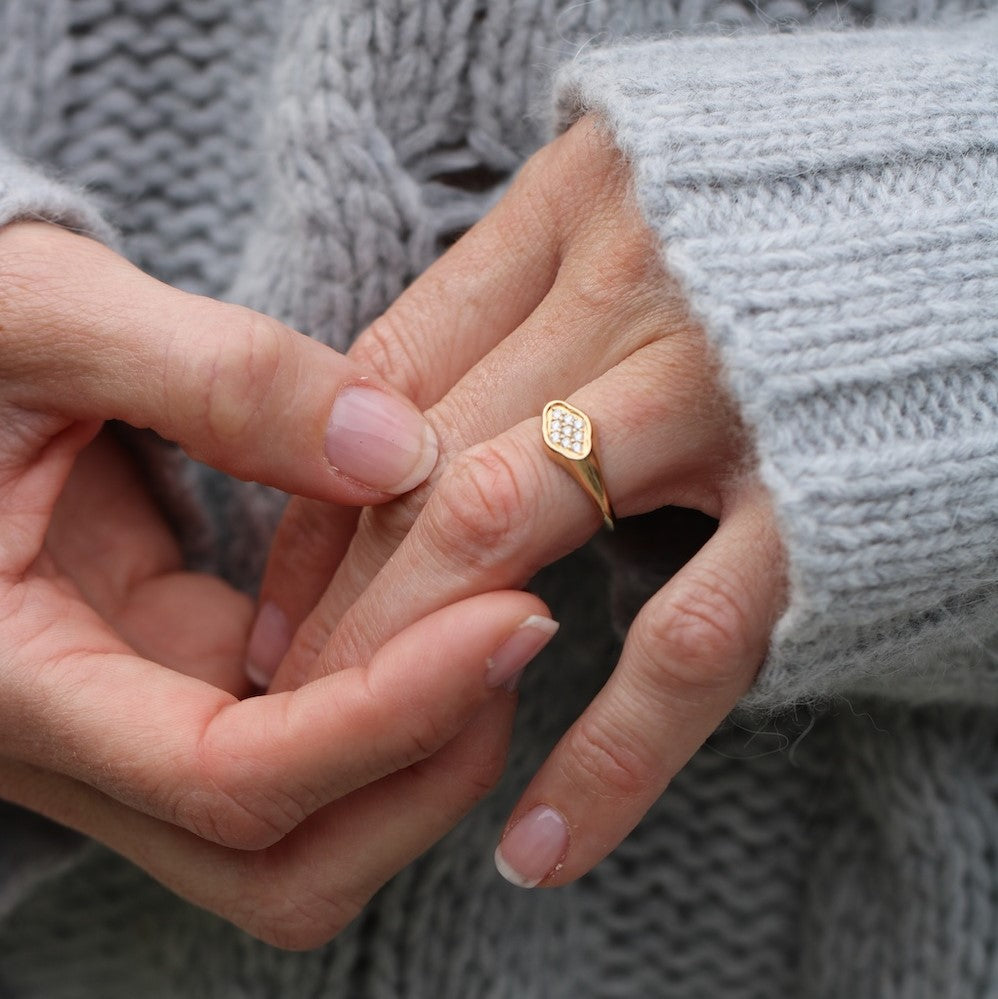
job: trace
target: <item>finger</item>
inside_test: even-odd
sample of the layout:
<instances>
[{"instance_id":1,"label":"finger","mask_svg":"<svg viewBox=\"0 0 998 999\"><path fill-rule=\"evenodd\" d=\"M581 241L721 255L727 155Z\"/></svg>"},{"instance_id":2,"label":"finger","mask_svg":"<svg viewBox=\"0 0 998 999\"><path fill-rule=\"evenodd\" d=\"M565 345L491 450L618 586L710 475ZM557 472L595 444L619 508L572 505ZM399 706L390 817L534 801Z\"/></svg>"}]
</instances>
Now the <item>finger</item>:
<instances>
[{"instance_id":1,"label":"finger","mask_svg":"<svg viewBox=\"0 0 998 999\"><path fill-rule=\"evenodd\" d=\"M247 669L258 686L268 687L299 625L324 595L324 620L329 628L367 585L400 542L450 457L541 410L550 393L550 370L558 370L564 387L570 389L586 383L594 374L613 366L653 333L635 319L645 301L639 294L628 295L615 315L596 314L572 292L556 287L529 319L469 371L437 406L427 414L443 446L437 465L420 495L412 494L401 517L362 517L363 529L357 534L357 513L298 498L287 507L273 544L260 591L260 609L250 645ZM596 335L607 326L627 331L616 337ZM591 350L573 349L572 339L593 345ZM350 555L341 573L332 576L350 548Z\"/></svg>"},{"instance_id":2,"label":"finger","mask_svg":"<svg viewBox=\"0 0 998 999\"><path fill-rule=\"evenodd\" d=\"M15 585L38 559L42 549L55 502L73 467L75 460L100 431L100 421L68 423L60 418L43 420L11 418L5 427L4 414L0 407L0 437L5 429L22 440L35 457L26 468L19 460L11 460L0 443L0 520L4 524L0 536L0 585Z\"/></svg>"},{"instance_id":3,"label":"finger","mask_svg":"<svg viewBox=\"0 0 998 999\"><path fill-rule=\"evenodd\" d=\"M257 312L183 293L159 283L94 241L42 223L22 223L3 232L0 296L5 300L5 332L0 355L5 371L13 373L2 389L7 403L77 419L119 419L138 427L148 427L181 444L190 455L241 478L258 480L301 495L354 504L378 502L412 488L427 475L436 460L436 440L416 407L357 363Z\"/></svg>"},{"instance_id":4,"label":"finger","mask_svg":"<svg viewBox=\"0 0 998 999\"><path fill-rule=\"evenodd\" d=\"M540 413L551 396L552 372L557 372L559 387L568 395L642 350L640 359L626 363L625 370L646 376L654 364L661 382L668 380L670 403L697 421L672 422L677 434L689 430L696 445L719 427L704 401L717 398L709 380L717 374L714 365L704 358L703 339L680 304L661 293L661 274L650 281L640 253L641 262L632 261L633 273L619 279L623 297L596 310L591 295L579 299L577 282L570 277L565 288L557 286L528 320L463 377L448 395L427 413L443 445L436 468L421 489L414 490L401 501L361 513L361 529L349 542L349 554L337 576L327 584L321 616L330 631L398 547L453 457L468 448L501 435L507 428ZM613 383L627 393L632 389L618 374ZM725 430L734 421L729 411L724 411ZM335 528L327 526L326 536L331 542ZM635 409L635 418L649 413ZM309 611L317 601L305 605Z\"/></svg>"},{"instance_id":5,"label":"finger","mask_svg":"<svg viewBox=\"0 0 998 999\"><path fill-rule=\"evenodd\" d=\"M384 313L359 335L348 356L374 371L424 409L434 404L473 366L529 317L551 288L559 268L556 220L544 199L530 192L543 168L535 162L524 171L505 198L423 274ZM295 631L329 586L332 574L349 546L356 527L355 514L298 498L287 507L271 549L260 591L260 610L251 641L247 669L255 684L268 687ZM447 434L448 439L463 446L473 442L471 436Z\"/></svg>"},{"instance_id":6,"label":"finger","mask_svg":"<svg viewBox=\"0 0 998 999\"><path fill-rule=\"evenodd\" d=\"M483 706L473 720L451 743L422 763L389 776L321 809L275 846L261 851L237 851L199 838L188 831L142 814L78 781L23 764L0 760L0 796L90 835L136 863L175 892L274 945L295 949L313 948L336 936L357 914L379 887L438 840L494 785L501 773L512 724L514 698L494 698Z\"/></svg>"},{"instance_id":7,"label":"finger","mask_svg":"<svg viewBox=\"0 0 998 999\"><path fill-rule=\"evenodd\" d=\"M292 853L282 872L288 871L286 882L305 904L308 920L298 919L298 931L305 935L305 947L326 941L364 907L376 890L450 831L492 789L501 776L512 727L515 698L503 697L486 704L454 741L423 762L363 788L317 814L315 824L298 832L308 863L295 863L303 854ZM329 914L328 886L334 885L340 897L350 899L348 906ZM286 904L279 926L296 915ZM315 870L323 880L316 881ZM311 915L318 909L319 919Z\"/></svg>"},{"instance_id":8,"label":"finger","mask_svg":"<svg viewBox=\"0 0 998 999\"><path fill-rule=\"evenodd\" d=\"M763 658L770 633L782 604L784 572L780 543L765 500L756 493L723 517L718 531L701 552L644 607L631 627L619 664L604 689L562 739L523 794L496 853L497 866L506 878L522 887L563 884L588 871L631 831L672 779L748 689Z\"/></svg>"},{"instance_id":9,"label":"finger","mask_svg":"<svg viewBox=\"0 0 998 999\"><path fill-rule=\"evenodd\" d=\"M250 692L242 667L246 638L252 618L252 605L248 598L212 576L183 571L179 548L127 454L109 433L102 434L80 453L55 506L44 545L61 573L73 582L85 601L142 657L195 677L240 697Z\"/></svg>"},{"instance_id":10,"label":"finger","mask_svg":"<svg viewBox=\"0 0 998 999\"><path fill-rule=\"evenodd\" d=\"M113 616L137 583L159 574L180 569L182 564L178 544L152 500L131 459L107 431L80 452L53 509L45 544L62 572L71 578L91 606L107 619Z\"/></svg>"},{"instance_id":11,"label":"finger","mask_svg":"<svg viewBox=\"0 0 998 999\"><path fill-rule=\"evenodd\" d=\"M318 602L330 584L356 533L359 512L352 508L331 505L294 496L287 505L279 523L269 553L247 648L245 671L248 678L256 687L265 690L269 688L298 628Z\"/></svg>"},{"instance_id":12,"label":"finger","mask_svg":"<svg viewBox=\"0 0 998 999\"><path fill-rule=\"evenodd\" d=\"M662 294L660 274L650 276L643 253L639 253L627 280L620 278L626 294L596 313L590 309L591 298L579 299L574 277L563 287L557 286L525 324L476 365L428 415L443 445L439 461L426 483L398 503L363 512L356 533L352 522L307 504L292 506L286 517L285 534L274 547L261 591L265 608L255 627L254 676L263 686L271 682L291 645L275 689L284 689L301 679L304 661L310 659L400 544L453 456L541 410L551 396L551 371L556 371L566 395L601 372L614 367L638 351L642 360L627 364L627 370L643 370L646 365L661 364L660 379L669 379L672 405L696 417L698 439L716 423L704 402L717 398L710 381L716 368L705 356L703 338L677 300ZM294 565L307 546L317 557L305 556L302 572ZM574 335L589 349L574 349L570 341ZM731 425L735 419L727 409L722 418ZM621 331L616 336L605 336L606 328ZM627 394L632 390L621 381L616 382ZM285 582L294 574L296 580L289 589ZM649 349L667 339L668 345ZM298 630L308 617L306 631Z\"/></svg>"},{"instance_id":13,"label":"finger","mask_svg":"<svg viewBox=\"0 0 998 999\"><path fill-rule=\"evenodd\" d=\"M564 185L563 153L569 141L562 137L535 154L523 167L500 202L405 291L384 315L359 335L349 356L373 368L424 410L437 402L466 372L508 334L526 320L553 285L561 262L561 251L571 214L562 194L573 187Z\"/></svg>"},{"instance_id":14,"label":"finger","mask_svg":"<svg viewBox=\"0 0 998 999\"><path fill-rule=\"evenodd\" d=\"M46 622L23 610L15 619L24 631L0 657L0 700L5 712L3 755L80 779L127 804L226 845L256 849L276 841L326 802L430 755L455 736L477 710L554 632L541 601L522 593L498 593L483 596L428 617L378 651L365 668L345 671L290 694L237 701L213 688L136 658L113 644L96 618L89 622L80 606ZM30 685L20 656L33 667Z\"/></svg>"},{"instance_id":15,"label":"finger","mask_svg":"<svg viewBox=\"0 0 998 999\"><path fill-rule=\"evenodd\" d=\"M502 201L408 289L354 344L349 355L375 370L424 409L447 397L434 419L445 455L489 438L536 411L550 395L550 372L558 371L562 395L583 384L677 320L669 309L647 309L648 297L661 298L661 275L649 234L634 204L624 197L627 173L613 145L580 125L535 155L521 172ZM271 552L261 591L261 605L247 670L262 687L270 682L294 632L328 587L342 610L361 590L401 538L380 525L367 532L384 540L378 551L365 552L351 568L349 576L329 588L331 572L348 548L357 522L349 513L298 501L289 506ZM568 244L586 242L582 262L569 258ZM593 212L593 202L601 200L627 211ZM595 257L607 266L595 271L588 262ZM591 193L583 202L575 192ZM361 558L368 570L357 572Z\"/></svg>"},{"instance_id":16,"label":"finger","mask_svg":"<svg viewBox=\"0 0 998 999\"><path fill-rule=\"evenodd\" d=\"M341 610L337 587L344 584L349 594L358 581L345 574L357 570L362 578L380 556L376 531L367 552L352 548L326 596L300 628L272 689L292 688L320 671L364 660L378 643L420 616L472 593L524 584L539 569L584 543L602 521L595 505L575 480L547 456L536 417L490 441L464 452L448 465L403 541L349 609ZM667 505L688 506L716 516L734 455L733 419L726 402L707 407L704 400L717 397L710 384L711 371L701 362L691 370L677 361L673 343L660 341L643 349L568 399L593 417L604 479L617 513L623 517Z\"/></svg>"},{"instance_id":17,"label":"finger","mask_svg":"<svg viewBox=\"0 0 998 999\"><path fill-rule=\"evenodd\" d=\"M559 371L560 384L569 391L589 381L592 376L614 366L641 344L667 334L689 337L688 320L675 310L648 307L649 299L659 296L658 282L648 282L643 260L632 276L620 284L626 293L618 305L594 312L591 298L580 299L575 287L557 286L527 320L467 373L439 404L427 414L442 444L441 456L423 491L412 492L403 506L381 515L361 514L362 530L357 532L357 514L307 500L294 500L286 510L270 553L260 592L260 609L250 645L247 669L256 684L267 689L300 624L323 598L323 621L330 630L396 549L450 458L464 449L492 437L542 409L550 395L551 371ZM602 335L607 327L622 331L616 337ZM674 354L681 357L685 350L677 344ZM589 349L577 349L577 343L589 344ZM703 379L702 364L696 377ZM341 572L334 574L346 556Z\"/></svg>"}]
</instances>

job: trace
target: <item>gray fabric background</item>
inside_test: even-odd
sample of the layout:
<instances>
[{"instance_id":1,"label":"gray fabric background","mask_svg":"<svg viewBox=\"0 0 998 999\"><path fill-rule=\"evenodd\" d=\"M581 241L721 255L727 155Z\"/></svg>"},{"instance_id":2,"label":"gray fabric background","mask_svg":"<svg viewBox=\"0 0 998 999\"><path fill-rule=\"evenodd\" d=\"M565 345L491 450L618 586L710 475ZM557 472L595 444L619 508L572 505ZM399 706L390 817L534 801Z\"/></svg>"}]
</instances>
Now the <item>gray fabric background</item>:
<instances>
[{"instance_id":1,"label":"gray fabric background","mask_svg":"<svg viewBox=\"0 0 998 999\"><path fill-rule=\"evenodd\" d=\"M526 676L510 768L500 789L434 850L395 879L341 939L307 956L279 953L172 897L127 863L10 807L0 812L0 994L15 997L633 997L962 997L998 994L998 885L994 620L998 547L998 389L996 385L996 37L994 18L949 30L977 5L767 3L346 0L201 0L8 0L0 9L0 219L47 217L110 239L113 225L127 254L164 280L260 308L340 348L500 194L511 172L550 134L552 79L559 66L562 121L586 107L601 109L633 163L640 203L716 346L756 439L790 549L795 595L753 699L768 712L736 714L688 765L631 838L588 877L560 891L520 892L497 878L490 853L518 789L613 667L619 625L703 534L703 525L667 512L601 542L609 561L586 549L534 581L564 625L556 643ZM211 515L186 537L193 560L251 588L283 498L182 464L174 480ZM846 30L812 38L777 29L838 23ZM932 25L909 35L879 30L882 19Z\"/></svg>"}]
</instances>

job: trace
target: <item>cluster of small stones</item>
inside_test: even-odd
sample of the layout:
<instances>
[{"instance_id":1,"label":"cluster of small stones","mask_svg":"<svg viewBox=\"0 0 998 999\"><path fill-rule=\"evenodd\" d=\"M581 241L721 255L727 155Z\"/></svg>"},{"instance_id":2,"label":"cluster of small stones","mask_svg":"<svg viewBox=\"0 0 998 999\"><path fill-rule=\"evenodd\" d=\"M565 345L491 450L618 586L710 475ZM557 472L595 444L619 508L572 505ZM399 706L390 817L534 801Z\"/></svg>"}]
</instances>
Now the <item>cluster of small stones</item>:
<instances>
[{"instance_id":1,"label":"cluster of small stones","mask_svg":"<svg viewBox=\"0 0 998 999\"><path fill-rule=\"evenodd\" d=\"M584 423L581 418L572 414L561 407L557 407L550 412L549 437L552 442L566 449L581 454L583 450L584 430Z\"/></svg>"}]
</instances>

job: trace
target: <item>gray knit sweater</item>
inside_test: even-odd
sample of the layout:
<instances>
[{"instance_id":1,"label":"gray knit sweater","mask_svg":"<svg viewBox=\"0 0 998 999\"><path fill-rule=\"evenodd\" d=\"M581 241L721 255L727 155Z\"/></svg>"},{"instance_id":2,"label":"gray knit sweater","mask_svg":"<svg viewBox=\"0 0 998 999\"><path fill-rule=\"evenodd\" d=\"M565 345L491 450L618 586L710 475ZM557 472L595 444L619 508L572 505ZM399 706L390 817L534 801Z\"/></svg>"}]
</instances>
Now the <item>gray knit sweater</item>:
<instances>
[{"instance_id":1,"label":"gray knit sweater","mask_svg":"<svg viewBox=\"0 0 998 999\"><path fill-rule=\"evenodd\" d=\"M803 6L798 0L627 0L3 0L0 12L0 222L39 216L112 240L160 278L269 312L340 349L461 231L489 208L524 157L585 110L599 111L630 161L645 218L721 358L725 377L753 434L789 555L792 592L756 686L621 848L581 882L555 891L521 892L499 880L491 849L519 789L612 668L619 626L703 527L671 512L625 526L610 545L610 582L600 554L585 549L535 581L563 624L562 635L525 681L509 773L500 788L436 848L396 878L336 942L309 955L278 953L171 896L125 862L53 825L0 803L0 997L68 997L595 997L972 997L998 994L998 16L971 0L936 9L931 0ZM251 588L283 498L182 463L170 473L202 511L178 524L193 560Z\"/></svg>"}]
</instances>

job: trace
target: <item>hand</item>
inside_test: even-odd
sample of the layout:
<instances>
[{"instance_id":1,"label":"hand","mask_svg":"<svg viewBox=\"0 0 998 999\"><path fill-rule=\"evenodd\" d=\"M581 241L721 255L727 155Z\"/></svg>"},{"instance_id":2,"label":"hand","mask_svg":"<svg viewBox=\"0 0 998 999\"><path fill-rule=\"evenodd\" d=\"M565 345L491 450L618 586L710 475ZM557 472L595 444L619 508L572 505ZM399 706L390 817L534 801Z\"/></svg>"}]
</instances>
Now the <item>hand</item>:
<instances>
[{"instance_id":1,"label":"hand","mask_svg":"<svg viewBox=\"0 0 998 999\"><path fill-rule=\"evenodd\" d=\"M122 450L109 434L97 435L106 416L154 428L228 471L342 502L379 501L427 462L421 450L387 444L380 460L359 463L373 488L332 469L338 446L350 456L360 419L395 409L394 428L413 423L418 442L425 439L419 414L348 360L260 315L167 289L93 241L41 224L18 224L0 232L0 525L0 795L99 838L184 895L276 944L313 946L336 933L384 881L442 835L497 777L505 750L515 701L500 687L531 653L523 635L550 636L544 604L525 593L494 593L451 605L384 643L361 669L344 671L289 694L238 700L249 688L242 670L251 606L218 580L182 571L177 546ZM345 391L369 397L357 419L326 429ZM413 767L448 742L448 752Z\"/></svg>"},{"instance_id":2,"label":"hand","mask_svg":"<svg viewBox=\"0 0 998 999\"><path fill-rule=\"evenodd\" d=\"M619 517L672 505L699 509L720 521L715 536L638 614L610 682L566 734L523 794L497 854L501 870L519 884L562 885L587 871L627 834L753 681L783 599L784 567L770 503L754 474L751 447L721 383L717 362L677 290L666 276L628 188L627 169L595 121L585 119L527 163L502 202L361 335L352 352L425 408L442 444L442 458L428 484L394 503L363 512L358 529L340 513L301 500L289 507L271 555L250 650L257 676L275 671L272 690L293 689L317 675L361 663L384 641L423 616L473 593L523 584L539 569L583 543L600 524L600 514L584 491L544 453L538 418L545 401L561 397L591 415L598 431L603 476Z\"/></svg>"}]
</instances>

